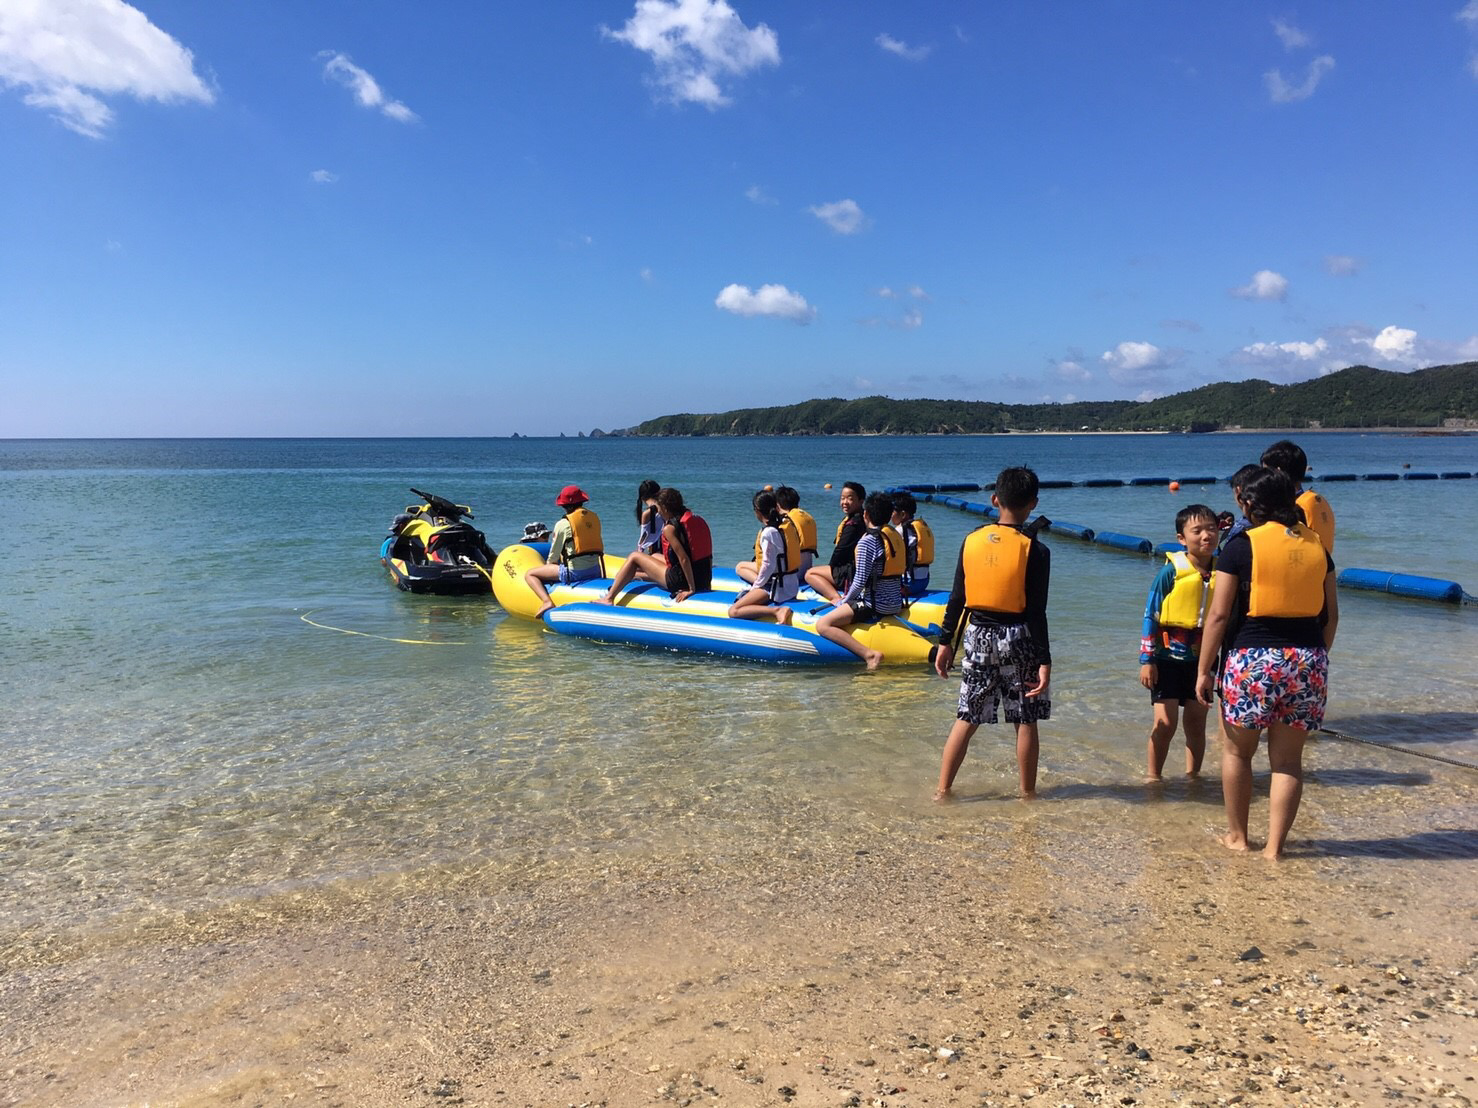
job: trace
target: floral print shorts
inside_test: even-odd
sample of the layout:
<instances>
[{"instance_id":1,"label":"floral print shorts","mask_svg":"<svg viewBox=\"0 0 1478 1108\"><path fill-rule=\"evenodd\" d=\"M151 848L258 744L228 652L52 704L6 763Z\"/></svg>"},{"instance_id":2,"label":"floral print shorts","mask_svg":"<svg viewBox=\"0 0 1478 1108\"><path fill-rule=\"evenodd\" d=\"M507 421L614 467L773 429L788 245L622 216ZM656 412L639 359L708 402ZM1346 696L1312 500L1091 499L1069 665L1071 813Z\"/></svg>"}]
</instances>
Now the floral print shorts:
<instances>
[{"instance_id":1,"label":"floral print shorts","mask_svg":"<svg viewBox=\"0 0 1478 1108\"><path fill-rule=\"evenodd\" d=\"M1323 724L1327 694L1327 652L1324 648L1249 647L1230 650L1221 679L1222 715L1227 723L1244 729L1262 730L1276 723L1308 731L1318 730Z\"/></svg>"}]
</instances>

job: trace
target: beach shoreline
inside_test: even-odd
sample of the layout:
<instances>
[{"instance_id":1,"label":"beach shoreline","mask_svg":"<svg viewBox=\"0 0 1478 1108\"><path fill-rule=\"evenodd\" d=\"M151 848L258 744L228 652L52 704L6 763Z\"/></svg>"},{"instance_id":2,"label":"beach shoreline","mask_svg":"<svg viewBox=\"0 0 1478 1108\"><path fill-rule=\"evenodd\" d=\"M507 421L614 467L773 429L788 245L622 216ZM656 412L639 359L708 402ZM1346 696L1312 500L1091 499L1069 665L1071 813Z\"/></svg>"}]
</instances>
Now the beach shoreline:
<instances>
[{"instance_id":1,"label":"beach shoreline","mask_svg":"<svg viewBox=\"0 0 1478 1108\"><path fill-rule=\"evenodd\" d=\"M7 946L0 983L7 1076L0 1104L652 1104L811 1105L1364 1103L1475 1098L1474 946L1460 909L1474 872L1472 857L1382 865L1381 879L1328 880L1314 851L1276 865L1226 854L1208 833L1182 843L1146 842L1139 858L1089 849L1065 871L1038 851L1064 849L1041 810L1020 816L1009 835L983 837L976 821L953 818L917 834L839 836L777 852L664 851L658 858L574 851L530 865L484 863L283 894L190 914L164 914L73 941L38 934Z\"/></svg>"}]
</instances>

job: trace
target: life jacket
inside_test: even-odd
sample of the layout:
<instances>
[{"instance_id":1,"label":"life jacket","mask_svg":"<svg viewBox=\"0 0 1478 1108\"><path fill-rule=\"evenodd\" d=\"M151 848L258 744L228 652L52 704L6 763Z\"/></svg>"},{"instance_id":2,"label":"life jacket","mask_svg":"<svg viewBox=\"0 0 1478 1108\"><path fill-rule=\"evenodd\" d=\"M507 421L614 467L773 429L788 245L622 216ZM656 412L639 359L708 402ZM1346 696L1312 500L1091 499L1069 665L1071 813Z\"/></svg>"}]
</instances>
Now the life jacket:
<instances>
[{"instance_id":1,"label":"life jacket","mask_svg":"<svg viewBox=\"0 0 1478 1108\"><path fill-rule=\"evenodd\" d=\"M1214 587L1214 573L1205 579L1183 551L1167 552L1167 560L1175 569L1175 578L1172 588L1162 601L1158 617L1159 624L1163 627L1190 629L1204 627L1206 614L1209 610Z\"/></svg>"},{"instance_id":2,"label":"life jacket","mask_svg":"<svg viewBox=\"0 0 1478 1108\"><path fill-rule=\"evenodd\" d=\"M880 528L868 528L866 533L875 535L883 546L885 554L884 562L879 577L884 578L901 578L907 569L906 545L904 539L890 526L886 525Z\"/></svg>"},{"instance_id":3,"label":"life jacket","mask_svg":"<svg viewBox=\"0 0 1478 1108\"><path fill-rule=\"evenodd\" d=\"M601 528L599 517L592 511L581 506L567 511L567 518L571 526L572 540L571 557L603 554L603 546Z\"/></svg>"},{"instance_id":4,"label":"life jacket","mask_svg":"<svg viewBox=\"0 0 1478 1108\"><path fill-rule=\"evenodd\" d=\"M976 529L965 540L962 558L965 576L965 604L970 609L1017 614L1026 611L1026 583L1028 556L1034 540L1011 525L989 524Z\"/></svg>"},{"instance_id":5,"label":"life jacket","mask_svg":"<svg viewBox=\"0 0 1478 1108\"><path fill-rule=\"evenodd\" d=\"M855 545L867 528L863 516L859 514L848 516L838 525L834 542L834 547L829 563L833 569L833 577L837 580L837 570L849 573L853 564Z\"/></svg>"},{"instance_id":6,"label":"life jacket","mask_svg":"<svg viewBox=\"0 0 1478 1108\"><path fill-rule=\"evenodd\" d=\"M684 529L690 559L695 562L712 557L712 541L710 528L704 519L687 510L678 521ZM664 550L666 545L664 540Z\"/></svg>"},{"instance_id":7,"label":"life jacket","mask_svg":"<svg viewBox=\"0 0 1478 1108\"><path fill-rule=\"evenodd\" d=\"M773 579L788 576L799 571L801 554L799 529L786 517L782 516L777 529L784 539L784 548ZM757 571L763 561L762 537L769 524L761 527L757 533L754 546L754 562ZM759 586L769 585L769 581L758 581L754 583Z\"/></svg>"},{"instance_id":8,"label":"life jacket","mask_svg":"<svg viewBox=\"0 0 1478 1108\"><path fill-rule=\"evenodd\" d=\"M1296 504L1302 511L1307 524L1318 536L1326 551L1332 553L1335 540L1335 518L1327 500L1311 489L1307 489L1297 497Z\"/></svg>"},{"instance_id":9,"label":"life jacket","mask_svg":"<svg viewBox=\"0 0 1478 1108\"><path fill-rule=\"evenodd\" d=\"M934 559L934 536L932 530L926 522L920 519L912 519L905 526L912 529L916 539L915 558L914 563L916 568L927 568L931 566Z\"/></svg>"},{"instance_id":10,"label":"life jacket","mask_svg":"<svg viewBox=\"0 0 1478 1108\"><path fill-rule=\"evenodd\" d=\"M1300 523L1290 527L1278 522L1269 522L1249 529L1246 533L1252 546L1252 565L1247 614L1251 617L1297 618L1318 616L1324 607L1324 582L1327 575L1327 554L1317 533Z\"/></svg>"},{"instance_id":11,"label":"life jacket","mask_svg":"<svg viewBox=\"0 0 1478 1108\"><path fill-rule=\"evenodd\" d=\"M797 507L789 510L786 514L797 526L801 540L801 552L815 555L818 551L818 534L816 522L813 516L803 509Z\"/></svg>"}]
</instances>

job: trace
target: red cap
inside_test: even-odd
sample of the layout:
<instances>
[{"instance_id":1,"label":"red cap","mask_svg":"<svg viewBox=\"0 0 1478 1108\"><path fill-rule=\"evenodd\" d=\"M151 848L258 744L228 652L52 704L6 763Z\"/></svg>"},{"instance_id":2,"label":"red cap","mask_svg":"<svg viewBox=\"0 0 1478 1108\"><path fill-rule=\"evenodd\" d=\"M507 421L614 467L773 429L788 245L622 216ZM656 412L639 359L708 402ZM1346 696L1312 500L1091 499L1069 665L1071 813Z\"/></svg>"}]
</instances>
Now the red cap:
<instances>
[{"instance_id":1,"label":"red cap","mask_svg":"<svg viewBox=\"0 0 1478 1108\"><path fill-rule=\"evenodd\" d=\"M578 485L567 485L561 491L557 497L555 502L557 506L564 507L578 506L588 502L589 498Z\"/></svg>"}]
</instances>

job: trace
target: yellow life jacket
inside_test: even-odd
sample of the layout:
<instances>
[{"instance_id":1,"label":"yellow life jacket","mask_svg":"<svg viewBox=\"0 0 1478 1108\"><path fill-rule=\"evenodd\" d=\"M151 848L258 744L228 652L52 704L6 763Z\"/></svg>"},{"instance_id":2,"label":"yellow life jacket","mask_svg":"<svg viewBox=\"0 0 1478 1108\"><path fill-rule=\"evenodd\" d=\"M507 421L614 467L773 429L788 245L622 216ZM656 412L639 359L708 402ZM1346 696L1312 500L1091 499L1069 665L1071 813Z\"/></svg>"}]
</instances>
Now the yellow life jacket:
<instances>
[{"instance_id":1,"label":"yellow life jacket","mask_svg":"<svg viewBox=\"0 0 1478 1108\"><path fill-rule=\"evenodd\" d=\"M989 524L975 530L966 538L962 557L965 576L965 605L971 609L1017 614L1026 610L1026 583L1028 556L1033 540L1013 526Z\"/></svg>"},{"instance_id":2,"label":"yellow life jacket","mask_svg":"<svg viewBox=\"0 0 1478 1108\"><path fill-rule=\"evenodd\" d=\"M803 509L798 507L788 510L787 517L794 522L800 533L801 553L810 553L814 555L818 553L818 532L815 518Z\"/></svg>"},{"instance_id":3,"label":"yellow life jacket","mask_svg":"<svg viewBox=\"0 0 1478 1108\"><path fill-rule=\"evenodd\" d=\"M907 569L905 540L890 526L886 525L877 529L869 528L869 533L875 534L884 547L885 557L881 577L886 578L901 578Z\"/></svg>"},{"instance_id":4,"label":"yellow life jacket","mask_svg":"<svg viewBox=\"0 0 1478 1108\"><path fill-rule=\"evenodd\" d=\"M1326 551L1332 553L1335 540L1335 518L1327 500L1313 490L1307 489L1297 497L1296 504L1303 512L1307 524L1318 536Z\"/></svg>"},{"instance_id":5,"label":"yellow life jacket","mask_svg":"<svg viewBox=\"0 0 1478 1108\"><path fill-rule=\"evenodd\" d=\"M1167 559L1175 569L1175 579L1171 590L1162 600L1158 620L1162 627L1191 629L1204 627L1206 613L1209 609L1214 588L1214 574L1203 579L1201 572L1191 562L1187 554L1182 551L1167 552Z\"/></svg>"},{"instance_id":6,"label":"yellow life jacket","mask_svg":"<svg viewBox=\"0 0 1478 1108\"><path fill-rule=\"evenodd\" d=\"M1324 582L1327 575L1327 555L1317 533L1300 523L1290 527L1278 522L1269 522L1246 531L1252 546L1252 567L1247 616L1289 618L1318 616L1324 607Z\"/></svg>"},{"instance_id":7,"label":"yellow life jacket","mask_svg":"<svg viewBox=\"0 0 1478 1108\"><path fill-rule=\"evenodd\" d=\"M567 511L567 519L571 527L572 539L572 548L569 556L576 557L590 555L599 555L603 553L602 533L599 517L592 511L582 506Z\"/></svg>"},{"instance_id":8,"label":"yellow life jacket","mask_svg":"<svg viewBox=\"0 0 1478 1108\"><path fill-rule=\"evenodd\" d=\"M776 570L776 576L783 577L799 571L801 551L799 528L788 518L782 515L778 529L784 541L784 546L779 565ZM754 563L757 572L763 561L762 535L769 525L761 526L757 533L754 545ZM756 585L763 585L769 582L756 581Z\"/></svg>"},{"instance_id":9,"label":"yellow life jacket","mask_svg":"<svg viewBox=\"0 0 1478 1108\"><path fill-rule=\"evenodd\" d=\"M932 530L926 522L920 519L913 519L907 526L911 527L916 537L915 566L919 568L928 568L934 559L934 536Z\"/></svg>"}]
</instances>

